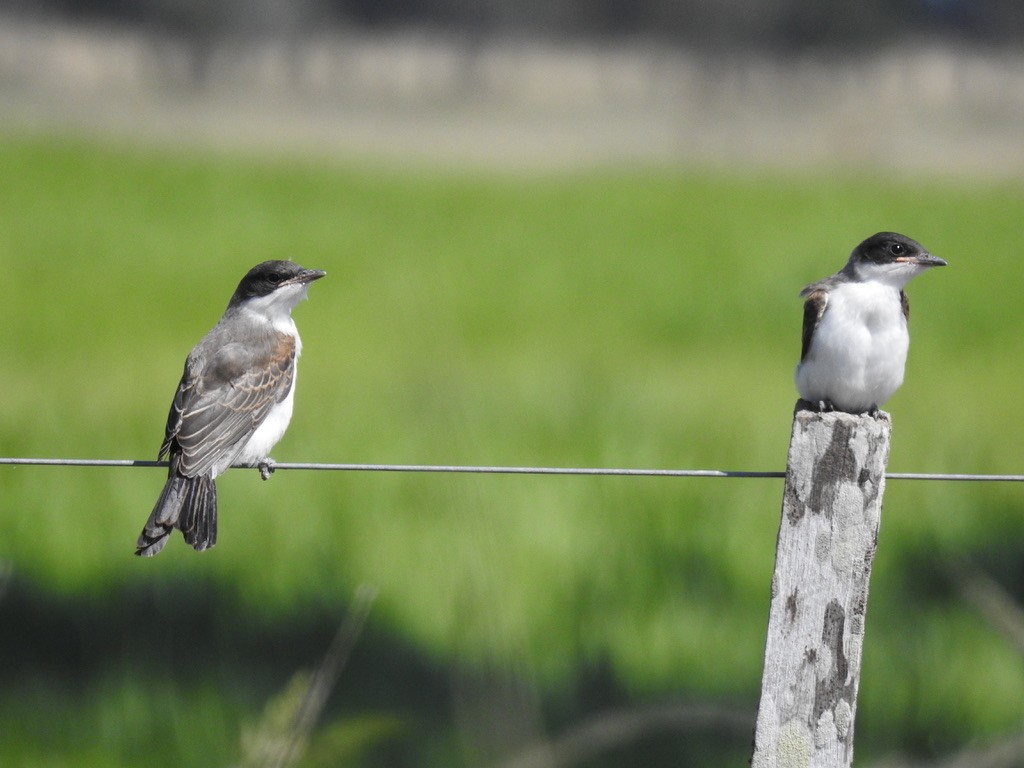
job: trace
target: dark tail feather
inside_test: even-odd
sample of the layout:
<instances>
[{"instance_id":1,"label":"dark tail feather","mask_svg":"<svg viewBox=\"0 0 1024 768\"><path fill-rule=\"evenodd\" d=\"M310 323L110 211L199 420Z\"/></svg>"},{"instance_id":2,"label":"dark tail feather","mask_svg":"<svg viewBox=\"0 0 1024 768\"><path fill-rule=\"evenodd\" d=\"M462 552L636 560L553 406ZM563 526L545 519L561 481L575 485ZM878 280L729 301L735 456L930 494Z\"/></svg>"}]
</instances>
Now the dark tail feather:
<instances>
[{"instance_id":1,"label":"dark tail feather","mask_svg":"<svg viewBox=\"0 0 1024 768\"><path fill-rule=\"evenodd\" d=\"M214 480L207 476L190 479L185 494L185 501L179 521L179 526L187 543L199 552L216 545L217 537L217 507L216 488Z\"/></svg>"},{"instance_id":2,"label":"dark tail feather","mask_svg":"<svg viewBox=\"0 0 1024 768\"><path fill-rule=\"evenodd\" d=\"M172 471L160 496L138 540L136 554L142 556L152 556L160 552L174 528L180 529L187 543L198 551L202 551L217 544L217 520L216 487L213 479L208 476L189 478Z\"/></svg>"}]
</instances>

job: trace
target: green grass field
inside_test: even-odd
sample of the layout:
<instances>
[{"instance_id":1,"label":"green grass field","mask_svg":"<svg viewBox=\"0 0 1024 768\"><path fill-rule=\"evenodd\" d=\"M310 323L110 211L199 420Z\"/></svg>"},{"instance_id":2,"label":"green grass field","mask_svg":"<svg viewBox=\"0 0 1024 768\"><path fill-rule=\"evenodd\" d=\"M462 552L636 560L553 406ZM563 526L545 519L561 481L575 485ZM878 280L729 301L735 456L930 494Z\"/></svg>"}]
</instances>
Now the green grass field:
<instances>
[{"instance_id":1,"label":"green grass field","mask_svg":"<svg viewBox=\"0 0 1024 768\"><path fill-rule=\"evenodd\" d=\"M3 271L0 456L155 458L171 396L189 347L216 321L242 273L263 259L286 258L329 272L295 314L304 342L295 418L274 455L277 460L783 470L791 418L803 285L837 270L858 240L883 228L906 232L951 264L910 284L912 345L905 386L888 405L894 422L891 471L1019 473L1024 305L1019 299L1024 185L831 173L782 175L651 168L538 174L439 171L9 138L0 140L0 259ZM220 544L198 556L176 536L155 561L133 558L133 543L163 483L160 469L0 468L0 559L13 570L12 595L0 599L0 650L10 662L0 679L0 765L192 766L238 763L241 733L299 664L315 663L357 583L378 587L353 700L336 722L387 715L401 721L395 729L373 725L385 746L350 749L344 764L429 766L472 763L443 707L430 728L416 675L497 674L530 681L555 729L588 709L580 682L598 676L623 700L708 699L751 710L756 705L781 491L780 481L279 472L266 484L253 472L234 471L220 481ZM960 598L949 565L968 557L1020 597L1024 502L1020 485L891 482L887 491L868 617L857 748L862 761L895 752L929 757L1018 728L1024 712L1024 668L1012 644ZM746 760L750 742L745 733L719 755ZM189 659L192 648L216 651L208 658Z\"/></svg>"}]
</instances>

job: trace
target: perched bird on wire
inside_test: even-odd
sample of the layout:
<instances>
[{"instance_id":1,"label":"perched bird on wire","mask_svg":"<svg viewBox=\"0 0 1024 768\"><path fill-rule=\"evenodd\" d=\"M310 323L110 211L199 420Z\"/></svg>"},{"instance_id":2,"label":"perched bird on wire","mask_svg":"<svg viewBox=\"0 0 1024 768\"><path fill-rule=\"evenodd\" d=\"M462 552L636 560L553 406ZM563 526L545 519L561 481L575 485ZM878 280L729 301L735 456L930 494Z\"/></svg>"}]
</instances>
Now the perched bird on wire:
<instances>
[{"instance_id":1,"label":"perched bird on wire","mask_svg":"<svg viewBox=\"0 0 1024 768\"><path fill-rule=\"evenodd\" d=\"M217 539L217 505L215 479L234 464L258 467L265 481L274 469L268 453L283 435L292 416L297 362L302 346L291 312L306 295L310 283L325 276L326 272L302 268L290 261L274 260L256 265L242 278L220 320L190 352L168 416L164 440L157 458L169 457L168 480L138 540L136 555L151 556L160 552L174 528L180 529L187 543L199 552L213 546Z\"/></svg>"},{"instance_id":2,"label":"perched bird on wire","mask_svg":"<svg viewBox=\"0 0 1024 768\"><path fill-rule=\"evenodd\" d=\"M915 276L933 267L945 266L947 262L928 253L920 244L906 236L891 232L880 232L865 240L853 250L845 267L839 273L803 288L800 296L805 297L801 359L795 370L795 383L801 397L819 409L874 414L902 385L909 342L908 327L909 303L903 287Z\"/></svg>"}]
</instances>

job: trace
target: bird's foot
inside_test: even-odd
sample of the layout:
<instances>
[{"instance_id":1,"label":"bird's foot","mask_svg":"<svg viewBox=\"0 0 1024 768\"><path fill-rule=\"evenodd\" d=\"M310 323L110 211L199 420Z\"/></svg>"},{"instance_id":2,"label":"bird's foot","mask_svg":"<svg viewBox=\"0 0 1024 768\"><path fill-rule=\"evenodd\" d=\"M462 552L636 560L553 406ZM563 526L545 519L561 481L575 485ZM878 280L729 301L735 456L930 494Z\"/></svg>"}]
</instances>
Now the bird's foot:
<instances>
[{"instance_id":1,"label":"bird's foot","mask_svg":"<svg viewBox=\"0 0 1024 768\"><path fill-rule=\"evenodd\" d=\"M819 412L823 413L836 411L836 409L831 400L824 399L817 401L817 405Z\"/></svg>"},{"instance_id":2,"label":"bird's foot","mask_svg":"<svg viewBox=\"0 0 1024 768\"><path fill-rule=\"evenodd\" d=\"M870 417L878 419L881 412L877 404L873 404L866 412Z\"/></svg>"},{"instance_id":3,"label":"bird's foot","mask_svg":"<svg viewBox=\"0 0 1024 768\"><path fill-rule=\"evenodd\" d=\"M267 481L276 468L276 463L272 458L268 457L258 462L256 466L259 470L262 480Z\"/></svg>"}]
</instances>

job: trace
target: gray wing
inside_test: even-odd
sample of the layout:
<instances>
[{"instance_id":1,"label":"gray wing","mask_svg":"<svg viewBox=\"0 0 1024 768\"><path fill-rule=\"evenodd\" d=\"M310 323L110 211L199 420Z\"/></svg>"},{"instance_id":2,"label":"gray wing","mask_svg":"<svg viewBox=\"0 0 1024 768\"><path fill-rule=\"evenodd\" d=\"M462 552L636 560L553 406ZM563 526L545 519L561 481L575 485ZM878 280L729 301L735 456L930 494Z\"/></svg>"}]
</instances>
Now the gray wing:
<instances>
[{"instance_id":1,"label":"gray wing","mask_svg":"<svg viewBox=\"0 0 1024 768\"><path fill-rule=\"evenodd\" d=\"M275 333L263 344L226 344L208 360L190 355L170 409L160 458L169 453L179 457L178 472L187 477L204 476L242 441L251 436L267 416L274 404L283 401L291 389L294 375L295 341L291 335Z\"/></svg>"},{"instance_id":2,"label":"gray wing","mask_svg":"<svg viewBox=\"0 0 1024 768\"><path fill-rule=\"evenodd\" d=\"M910 309L909 300L905 292L901 290L900 294L901 306L904 317L906 322L909 323Z\"/></svg>"},{"instance_id":3,"label":"gray wing","mask_svg":"<svg viewBox=\"0 0 1024 768\"><path fill-rule=\"evenodd\" d=\"M804 289L800 294L805 297L802 337L801 362L806 358L809 352L813 335L827 306L828 292L817 283Z\"/></svg>"}]
</instances>

